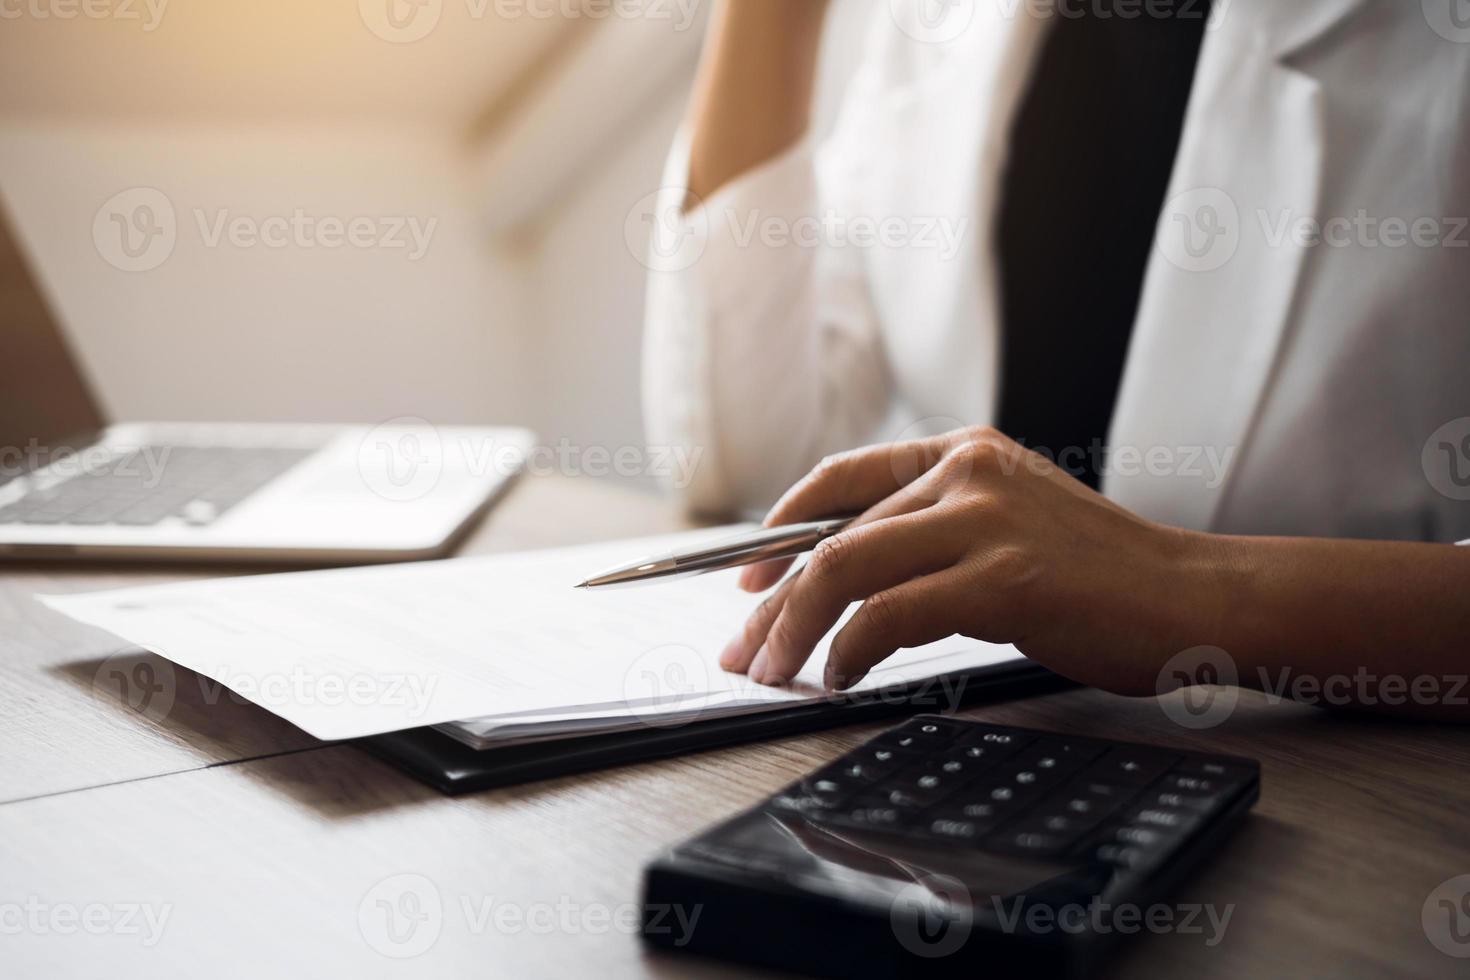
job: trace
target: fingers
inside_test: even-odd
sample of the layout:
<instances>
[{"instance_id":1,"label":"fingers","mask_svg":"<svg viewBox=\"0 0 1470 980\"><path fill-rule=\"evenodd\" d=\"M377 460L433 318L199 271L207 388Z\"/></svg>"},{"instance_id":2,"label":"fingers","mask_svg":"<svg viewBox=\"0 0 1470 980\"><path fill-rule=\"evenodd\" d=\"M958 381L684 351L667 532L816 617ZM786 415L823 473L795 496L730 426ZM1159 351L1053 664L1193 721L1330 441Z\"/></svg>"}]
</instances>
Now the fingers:
<instances>
[{"instance_id":1,"label":"fingers","mask_svg":"<svg viewBox=\"0 0 1470 980\"><path fill-rule=\"evenodd\" d=\"M956 567L909 581L871 596L835 636L830 648L823 683L830 690L846 690L861 681L873 667L899 649L919 646L951 636L975 619L977 605L982 602L975 581L961 569Z\"/></svg>"},{"instance_id":2,"label":"fingers","mask_svg":"<svg viewBox=\"0 0 1470 980\"><path fill-rule=\"evenodd\" d=\"M751 679L768 684L785 684L795 677L815 647L854 601L953 564L962 555L966 540L945 522L911 515L853 528L822 543L784 592L782 604L764 639L764 648L751 664Z\"/></svg>"},{"instance_id":3,"label":"fingers","mask_svg":"<svg viewBox=\"0 0 1470 980\"><path fill-rule=\"evenodd\" d=\"M780 580L794 562L796 558L784 558L746 566L742 568L737 581L738 587L745 591L755 593L762 592Z\"/></svg>"},{"instance_id":4,"label":"fingers","mask_svg":"<svg viewBox=\"0 0 1470 980\"><path fill-rule=\"evenodd\" d=\"M795 577L785 583L762 602L747 620L739 634L730 642L722 653L719 661L722 668L738 673L745 673L750 667L753 659L762 646L769 631L785 602L795 582Z\"/></svg>"},{"instance_id":5,"label":"fingers","mask_svg":"<svg viewBox=\"0 0 1470 980\"><path fill-rule=\"evenodd\" d=\"M927 508L938 499L942 491L937 485L937 469L932 467L905 489L913 492L896 492L879 500L860 514L853 522L849 529L908 514ZM796 559L789 558L755 564L742 569L738 582L739 587L750 592L761 592L778 582Z\"/></svg>"},{"instance_id":6,"label":"fingers","mask_svg":"<svg viewBox=\"0 0 1470 980\"><path fill-rule=\"evenodd\" d=\"M829 457L783 495L765 519L768 526L792 523L863 510L884 499L921 476L941 460L956 436L952 433L921 440L869 447Z\"/></svg>"}]
</instances>

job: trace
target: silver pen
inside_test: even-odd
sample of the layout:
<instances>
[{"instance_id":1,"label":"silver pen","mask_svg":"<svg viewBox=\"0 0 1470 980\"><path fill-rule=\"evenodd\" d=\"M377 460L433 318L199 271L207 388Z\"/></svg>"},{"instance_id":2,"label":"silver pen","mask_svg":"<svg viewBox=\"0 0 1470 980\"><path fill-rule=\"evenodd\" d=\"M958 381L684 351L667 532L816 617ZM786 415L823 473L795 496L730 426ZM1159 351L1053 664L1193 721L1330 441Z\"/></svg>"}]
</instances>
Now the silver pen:
<instances>
[{"instance_id":1,"label":"silver pen","mask_svg":"<svg viewBox=\"0 0 1470 980\"><path fill-rule=\"evenodd\" d=\"M653 556L595 575L575 587L580 588L602 588L678 578L798 555L811 550L820 542L840 532L853 521L853 516L760 529L733 537L660 556Z\"/></svg>"}]
</instances>

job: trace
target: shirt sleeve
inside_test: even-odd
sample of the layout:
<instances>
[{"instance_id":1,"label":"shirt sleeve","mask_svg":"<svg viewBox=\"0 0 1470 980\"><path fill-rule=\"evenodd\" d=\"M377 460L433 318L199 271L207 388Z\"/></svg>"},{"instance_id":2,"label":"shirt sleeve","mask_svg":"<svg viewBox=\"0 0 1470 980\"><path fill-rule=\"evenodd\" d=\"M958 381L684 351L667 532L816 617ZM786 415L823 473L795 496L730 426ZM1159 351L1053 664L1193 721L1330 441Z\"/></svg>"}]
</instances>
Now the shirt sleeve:
<instances>
[{"instance_id":1,"label":"shirt sleeve","mask_svg":"<svg viewBox=\"0 0 1470 980\"><path fill-rule=\"evenodd\" d=\"M886 413L891 385L860 249L836 247L824 232L851 193L839 168L823 168L820 153L808 139L730 182L704 202L687 200L688 136L681 131L671 153L652 223L644 339L644 413L651 446L686 452L688 483L675 487L690 512L721 513L766 506L826 454L868 441Z\"/></svg>"}]
</instances>

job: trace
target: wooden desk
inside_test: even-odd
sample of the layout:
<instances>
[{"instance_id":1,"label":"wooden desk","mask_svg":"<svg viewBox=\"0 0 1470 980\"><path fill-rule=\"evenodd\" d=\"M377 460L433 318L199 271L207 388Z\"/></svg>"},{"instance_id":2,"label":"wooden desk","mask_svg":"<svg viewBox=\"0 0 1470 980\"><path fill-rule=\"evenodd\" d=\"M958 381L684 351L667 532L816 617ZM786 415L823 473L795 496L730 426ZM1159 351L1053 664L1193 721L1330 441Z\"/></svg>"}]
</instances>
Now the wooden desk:
<instances>
[{"instance_id":1,"label":"wooden desk","mask_svg":"<svg viewBox=\"0 0 1470 980\"><path fill-rule=\"evenodd\" d=\"M108 656L125 652L115 640L52 614L29 598L36 591L81 590L205 573L179 570L14 565L0 573L0 798L0 960L7 976L554 976L736 975L738 971L645 952L616 922L638 898L640 869L657 851L764 795L871 734L875 727L853 728L453 799L443 797L353 747L320 744L261 710L225 699L209 706L181 693L159 721L130 709L94 678ZM1441 881L1470 872L1470 730L1347 719L1247 694L1226 724L1207 732L1188 732L1169 722L1157 703L1074 691L969 711L986 720L1243 754L1262 759L1265 790L1255 813L1209 868L1181 888L1176 900L1234 907L1223 942L1207 948L1201 935L1138 935L1111 967L1117 976L1459 976L1470 966L1433 948L1420 922L1424 901ZM588 481L528 480L515 489L465 546L467 554L671 530L681 523L662 501ZM392 959L375 950L376 902L428 884L441 901L433 944L414 959Z\"/></svg>"}]
</instances>

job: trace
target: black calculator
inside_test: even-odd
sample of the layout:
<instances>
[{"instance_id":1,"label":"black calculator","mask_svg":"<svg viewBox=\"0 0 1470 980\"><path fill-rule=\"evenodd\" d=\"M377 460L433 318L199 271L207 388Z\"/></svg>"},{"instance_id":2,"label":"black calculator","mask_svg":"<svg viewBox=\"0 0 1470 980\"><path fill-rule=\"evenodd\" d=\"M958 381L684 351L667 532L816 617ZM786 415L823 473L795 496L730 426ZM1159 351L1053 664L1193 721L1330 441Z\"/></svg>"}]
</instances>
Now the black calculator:
<instances>
[{"instance_id":1,"label":"black calculator","mask_svg":"<svg viewBox=\"0 0 1470 980\"><path fill-rule=\"evenodd\" d=\"M1063 735L925 714L875 738L747 811L675 848L646 869L643 936L650 944L821 976L876 977L916 971L928 976L1083 976L1094 972L1113 940L1189 913L1162 903L1172 884L1217 850L1259 796L1259 766L1254 760Z\"/></svg>"}]
</instances>

